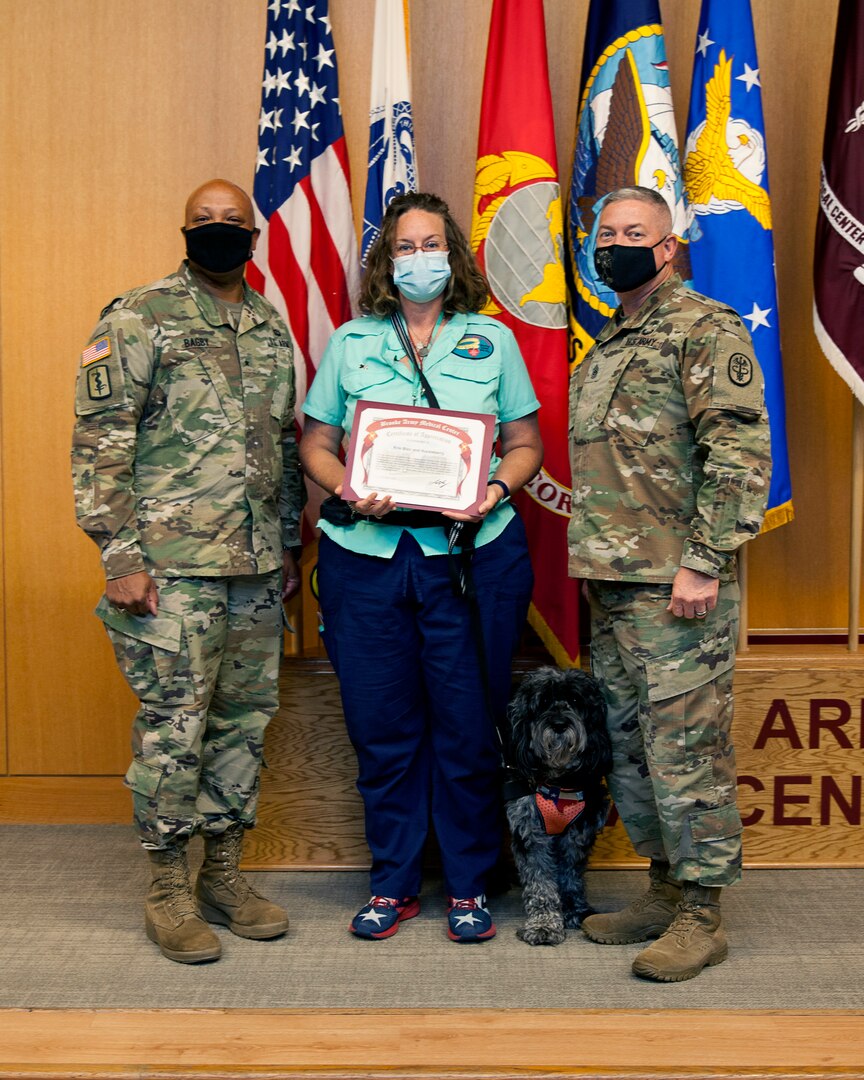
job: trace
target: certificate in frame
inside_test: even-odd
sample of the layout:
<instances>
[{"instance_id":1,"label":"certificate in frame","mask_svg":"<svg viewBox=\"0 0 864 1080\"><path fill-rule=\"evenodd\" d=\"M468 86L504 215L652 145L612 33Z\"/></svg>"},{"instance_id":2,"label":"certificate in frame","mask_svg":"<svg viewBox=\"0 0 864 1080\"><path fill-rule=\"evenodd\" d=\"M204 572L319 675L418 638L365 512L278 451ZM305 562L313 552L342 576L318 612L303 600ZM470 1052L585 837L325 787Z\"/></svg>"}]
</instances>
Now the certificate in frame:
<instances>
[{"instance_id":1,"label":"certificate in frame","mask_svg":"<svg viewBox=\"0 0 864 1080\"><path fill-rule=\"evenodd\" d=\"M475 516L485 497L495 430L495 418L490 414L455 412L431 408L364 401L357 404L348 446L342 498L352 500L363 499L376 492L379 497L390 496L398 507L435 511L450 510Z\"/></svg>"}]
</instances>

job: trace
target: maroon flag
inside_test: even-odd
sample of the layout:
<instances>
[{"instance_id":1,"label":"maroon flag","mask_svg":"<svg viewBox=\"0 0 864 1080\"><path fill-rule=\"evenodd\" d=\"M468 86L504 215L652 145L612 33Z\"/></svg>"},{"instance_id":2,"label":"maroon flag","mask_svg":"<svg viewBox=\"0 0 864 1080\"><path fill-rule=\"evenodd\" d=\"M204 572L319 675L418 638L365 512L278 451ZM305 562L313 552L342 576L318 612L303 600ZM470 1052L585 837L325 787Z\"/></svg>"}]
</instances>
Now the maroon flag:
<instances>
[{"instance_id":1,"label":"maroon flag","mask_svg":"<svg viewBox=\"0 0 864 1080\"><path fill-rule=\"evenodd\" d=\"M864 335L861 318L864 307L864 4L857 0L840 0L826 121L820 191L820 210L817 222L814 268L814 329L822 349L834 368L848 384L859 401L864 402Z\"/></svg>"}]
</instances>

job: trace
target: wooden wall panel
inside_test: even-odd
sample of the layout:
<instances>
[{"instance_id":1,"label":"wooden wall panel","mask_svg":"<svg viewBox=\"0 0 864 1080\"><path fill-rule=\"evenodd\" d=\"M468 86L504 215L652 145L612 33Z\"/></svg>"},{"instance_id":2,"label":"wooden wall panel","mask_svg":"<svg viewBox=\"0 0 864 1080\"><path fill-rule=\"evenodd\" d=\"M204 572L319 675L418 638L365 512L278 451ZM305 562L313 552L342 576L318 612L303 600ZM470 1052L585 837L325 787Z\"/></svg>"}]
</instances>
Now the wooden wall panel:
<instances>
[{"instance_id":1,"label":"wooden wall panel","mask_svg":"<svg viewBox=\"0 0 864 1080\"><path fill-rule=\"evenodd\" d=\"M119 292L172 270L183 254L179 227L184 196L202 179L221 173L249 187L253 178L266 0L67 0L31 0L26 4L5 4L0 90L0 363L2 367L2 530L7 649L0 676L6 679L7 771L14 775L107 775L125 769L132 700L115 669L107 641L91 612L102 589L96 550L74 525L68 468L73 386L78 353L103 304ZM752 545L751 628L841 628L845 619L851 395L818 351L811 329L811 264L821 142L837 0L753 0L766 111L797 520ZM421 182L447 199L465 228L469 227L479 107L491 0L415 0L411 6L415 113ZM330 0L358 220L365 182L367 109L374 0ZM545 0L562 185L568 187L588 0ZM699 0L663 0L662 9L680 127L685 123Z\"/></svg>"},{"instance_id":2,"label":"wooden wall panel","mask_svg":"<svg viewBox=\"0 0 864 1080\"><path fill-rule=\"evenodd\" d=\"M256 0L140 4L119 0L61 4L38 0L26 5L8 5L4 15L4 64L8 78L2 122L3 377L4 381L3 464L6 477L4 551L7 590L9 763L11 773L116 773L128 760L128 729L135 703L116 671L107 638L92 613L103 586L96 548L75 526L68 468L74 382L80 351L103 306L121 291L169 273L184 255L180 228L185 197L202 179L223 174L249 185L254 161L265 10Z\"/></svg>"}]
</instances>

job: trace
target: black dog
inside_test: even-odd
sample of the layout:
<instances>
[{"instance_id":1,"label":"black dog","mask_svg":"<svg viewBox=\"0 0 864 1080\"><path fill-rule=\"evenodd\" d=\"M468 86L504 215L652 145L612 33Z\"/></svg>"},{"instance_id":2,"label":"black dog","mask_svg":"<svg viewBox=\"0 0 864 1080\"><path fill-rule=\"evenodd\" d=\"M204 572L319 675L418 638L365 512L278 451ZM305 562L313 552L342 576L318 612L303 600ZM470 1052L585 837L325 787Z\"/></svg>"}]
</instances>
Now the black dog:
<instances>
[{"instance_id":1,"label":"black dog","mask_svg":"<svg viewBox=\"0 0 864 1080\"><path fill-rule=\"evenodd\" d=\"M557 945L566 938L566 928L575 928L593 911L586 900L583 873L597 833L607 818L609 799L602 779L612 768L611 744L606 727L606 707L598 683L584 671L543 667L525 677L509 705L510 737L510 780L505 782L506 811L512 836L512 851L523 889L523 900L527 921L516 935L530 945Z\"/></svg>"}]
</instances>

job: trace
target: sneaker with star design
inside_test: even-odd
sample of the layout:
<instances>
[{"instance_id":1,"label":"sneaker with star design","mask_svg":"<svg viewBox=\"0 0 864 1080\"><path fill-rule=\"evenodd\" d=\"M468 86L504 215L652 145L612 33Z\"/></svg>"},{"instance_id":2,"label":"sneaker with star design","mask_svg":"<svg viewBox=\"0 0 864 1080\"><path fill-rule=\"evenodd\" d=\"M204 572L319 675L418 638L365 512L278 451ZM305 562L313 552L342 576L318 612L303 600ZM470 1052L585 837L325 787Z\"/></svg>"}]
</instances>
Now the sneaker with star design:
<instances>
[{"instance_id":1,"label":"sneaker with star design","mask_svg":"<svg viewBox=\"0 0 864 1080\"><path fill-rule=\"evenodd\" d=\"M448 898L448 936L452 941L465 943L487 940L495 936L496 930L491 914L486 906L485 893L472 898Z\"/></svg>"},{"instance_id":2,"label":"sneaker with star design","mask_svg":"<svg viewBox=\"0 0 864 1080\"><path fill-rule=\"evenodd\" d=\"M400 922L417 916L420 911L419 897L407 897L400 899L373 895L367 904L352 919L349 928L352 933L359 937L369 939L382 939L392 936L398 931Z\"/></svg>"}]
</instances>

